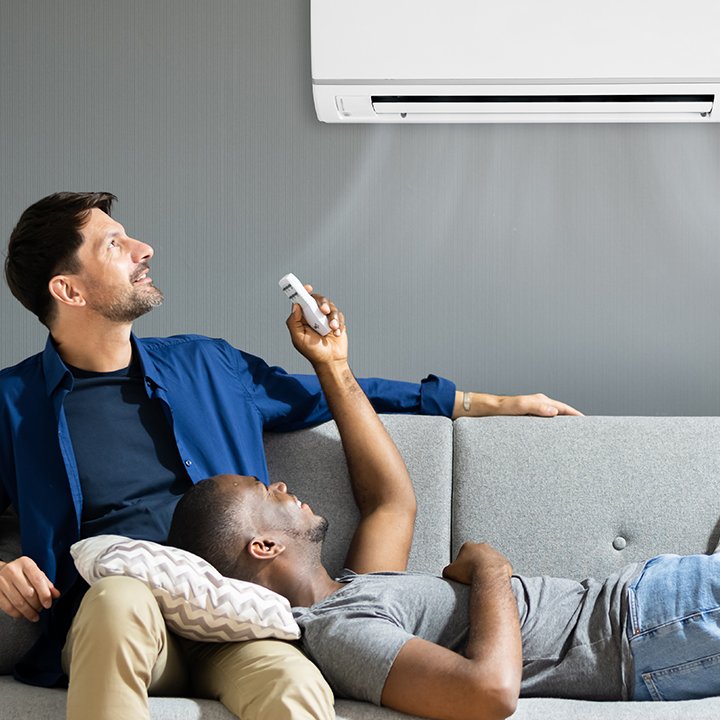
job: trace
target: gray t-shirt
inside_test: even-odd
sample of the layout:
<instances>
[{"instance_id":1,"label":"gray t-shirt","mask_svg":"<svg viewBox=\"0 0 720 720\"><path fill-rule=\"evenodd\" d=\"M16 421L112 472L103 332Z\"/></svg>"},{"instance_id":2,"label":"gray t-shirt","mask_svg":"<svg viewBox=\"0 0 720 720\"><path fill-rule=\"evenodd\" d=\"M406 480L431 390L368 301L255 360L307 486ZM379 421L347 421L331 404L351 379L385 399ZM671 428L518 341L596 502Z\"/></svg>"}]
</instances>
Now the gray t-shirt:
<instances>
[{"instance_id":1,"label":"gray t-shirt","mask_svg":"<svg viewBox=\"0 0 720 720\"><path fill-rule=\"evenodd\" d=\"M423 638L459 653L464 651L468 634L468 586L430 575L411 573L375 573L360 575L344 570L337 580L347 585L310 608L293 608L294 615L303 632L303 647L319 667L338 696L368 701L379 705L386 678L397 655L405 643L413 637ZM627 699L632 676L629 649L625 633L627 613L627 587L643 568L642 563L626 567L603 582L588 580L581 582L545 577L529 578L514 576L510 582L517 601L522 633L523 665L522 696L548 696L602 700Z\"/></svg>"}]
</instances>

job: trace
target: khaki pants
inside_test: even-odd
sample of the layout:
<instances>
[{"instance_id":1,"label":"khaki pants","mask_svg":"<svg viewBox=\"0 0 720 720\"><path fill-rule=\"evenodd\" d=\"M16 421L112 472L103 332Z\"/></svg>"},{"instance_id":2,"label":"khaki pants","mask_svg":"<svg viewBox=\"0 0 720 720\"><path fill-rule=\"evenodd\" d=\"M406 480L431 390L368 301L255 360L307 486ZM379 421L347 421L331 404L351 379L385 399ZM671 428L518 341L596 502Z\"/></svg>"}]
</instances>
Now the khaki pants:
<instances>
[{"instance_id":1,"label":"khaki pants","mask_svg":"<svg viewBox=\"0 0 720 720\"><path fill-rule=\"evenodd\" d=\"M332 693L318 669L292 644L276 640L259 640L236 643L200 643L181 639L168 631L153 595L142 582L128 577L107 577L94 584L84 597L69 633L63 653L63 666L69 677L67 720L149 720L148 696L189 696L216 699L242 720L302 720L334 718Z\"/></svg>"}]
</instances>

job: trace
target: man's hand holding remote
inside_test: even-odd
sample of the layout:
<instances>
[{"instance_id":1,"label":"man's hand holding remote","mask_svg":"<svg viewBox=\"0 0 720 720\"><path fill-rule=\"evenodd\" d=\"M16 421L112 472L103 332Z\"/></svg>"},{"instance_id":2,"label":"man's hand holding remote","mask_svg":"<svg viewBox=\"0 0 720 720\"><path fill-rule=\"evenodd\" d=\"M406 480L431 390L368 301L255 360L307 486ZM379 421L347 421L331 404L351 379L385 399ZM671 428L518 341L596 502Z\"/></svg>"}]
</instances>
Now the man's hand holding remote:
<instances>
[{"instance_id":1,"label":"man's hand holding remote","mask_svg":"<svg viewBox=\"0 0 720 720\"><path fill-rule=\"evenodd\" d=\"M308 323L299 304L293 304L292 311L287 321L287 325L294 346L313 366L317 371L317 366L328 363L333 364L347 363L348 353L348 344L344 316L332 302L324 296L314 295L320 309L328 318L331 333L323 336L317 333ZM308 292L312 293L312 286L304 285Z\"/></svg>"}]
</instances>

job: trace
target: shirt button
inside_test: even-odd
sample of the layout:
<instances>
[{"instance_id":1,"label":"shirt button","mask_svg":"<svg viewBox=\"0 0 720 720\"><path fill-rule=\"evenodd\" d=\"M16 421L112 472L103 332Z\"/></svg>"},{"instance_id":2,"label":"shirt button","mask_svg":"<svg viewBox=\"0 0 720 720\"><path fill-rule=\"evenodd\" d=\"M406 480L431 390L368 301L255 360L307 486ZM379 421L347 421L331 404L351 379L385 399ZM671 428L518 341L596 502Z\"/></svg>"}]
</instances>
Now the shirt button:
<instances>
[{"instance_id":1,"label":"shirt button","mask_svg":"<svg viewBox=\"0 0 720 720\"><path fill-rule=\"evenodd\" d=\"M621 536L619 536L614 539L612 544L615 549L619 551L623 550L627 547L627 542L625 538Z\"/></svg>"},{"instance_id":2,"label":"shirt button","mask_svg":"<svg viewBox=\"0 0 720 720\"><path fill-rule=\"evenodd\" d=\"M185 465L188 467L190 467L192 465L192 461L188 459L188 460L185 461Z\"/></svg>"}]
</instances>

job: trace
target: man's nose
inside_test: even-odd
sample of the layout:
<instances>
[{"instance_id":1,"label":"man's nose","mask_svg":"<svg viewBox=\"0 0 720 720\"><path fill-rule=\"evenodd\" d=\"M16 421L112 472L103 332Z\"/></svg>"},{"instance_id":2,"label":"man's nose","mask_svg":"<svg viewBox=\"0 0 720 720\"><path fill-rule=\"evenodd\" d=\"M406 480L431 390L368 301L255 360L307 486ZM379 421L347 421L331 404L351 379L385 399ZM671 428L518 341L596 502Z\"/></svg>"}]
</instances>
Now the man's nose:
<instances>
[{"instance_id":1,"label":"man's nose","mask_svg":"<svg viewBox=\"0 0 720 720\"><path fill-rule=\"evenodd\" d=\"M153 248L148 244L141 241L130 238L129 240L131 244L131 256L133 261L137 263L143 261L149 260L154 254Z\"/></svg>"},{"instance_id":2,"label":"man's nose","mask_svg":"<svg viewBox=\"0 0 720 720\"><path fill-rule=\"evenodd\" d=\"M275 482L277 483L272 483L269 487L270 489L275 490L282 493L287 493L287 487L285 483L283 482Z\"/></svg>"}]
</instances>

